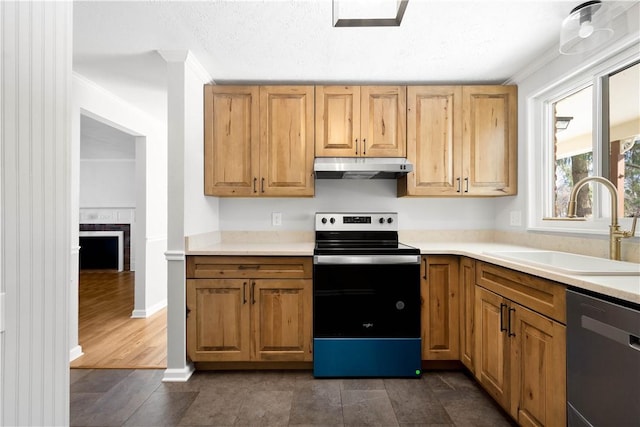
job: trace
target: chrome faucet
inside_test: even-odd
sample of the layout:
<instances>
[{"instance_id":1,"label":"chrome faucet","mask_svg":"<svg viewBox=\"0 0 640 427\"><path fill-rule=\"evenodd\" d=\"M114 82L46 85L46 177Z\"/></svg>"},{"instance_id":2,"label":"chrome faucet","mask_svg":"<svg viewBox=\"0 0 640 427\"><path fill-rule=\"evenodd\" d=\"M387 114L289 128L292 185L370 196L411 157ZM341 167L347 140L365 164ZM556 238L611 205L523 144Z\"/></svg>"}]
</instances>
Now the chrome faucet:
<instances>
[{"instance_id":1,"label":"chrome faucet","mask_svg":"<svg viewBox=\"0 0 640 427\"><path fill-rule=\"evenodd\" d=\"M621 230L618 221L618 195L617 190L613 183L605 178L598 176L588 176L577 182L570 193L567 216L570 218L576 218L576 204L577 196L581 188L591 181L598 182L604 185L609 191L611 198L611 219L609 237L610 242L609 246L609 258L615 260L621 260L621 239L634 236L636 227L637 216L634 216L631 231L627 231Z\"/></svg>"}]
</instances>

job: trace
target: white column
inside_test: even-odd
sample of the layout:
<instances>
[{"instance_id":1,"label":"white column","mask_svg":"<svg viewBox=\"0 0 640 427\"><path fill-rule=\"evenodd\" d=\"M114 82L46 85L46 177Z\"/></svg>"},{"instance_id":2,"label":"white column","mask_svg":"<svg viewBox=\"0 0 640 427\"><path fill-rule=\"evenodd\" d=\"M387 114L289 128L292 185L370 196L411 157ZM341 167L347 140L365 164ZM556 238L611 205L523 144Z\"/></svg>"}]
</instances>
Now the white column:
<instances>
[{"instance_id":1,"label":"white column","mask_svg":"<svg viewBox=\"0 0 640 427\"><path fill-rule=\"evenodd\" d=\"M186 305L185 270L185 211L188 207L188 202L185 197L185 149L188 145L190 125L203 126L202 108L195 115L189 104L195 102L202 106L203 83L210 81L210 77L189 51L163 51L159 52L167 63L168 75L168 219L167 246L168 283L167 298L168 302L167 321L167 367L163 381L187 381L193 371L193 365L186 360Z\"/></svg>"},{"instance_id":2,"label":"white column","mask_svg":"<svg viewBox=\"0 0 640 427\"><path fill-rule=\"evenodd\" d=\"M6 426L69 425L69 333L68 329L71 243L70 234L70 94L72 51L73 2L0 2L0 44L2 55L0 66L0 143L1 245L0 290L6 296L5 331L0 334L1 357L0 424Z\"/></svg>"}]
</instances>

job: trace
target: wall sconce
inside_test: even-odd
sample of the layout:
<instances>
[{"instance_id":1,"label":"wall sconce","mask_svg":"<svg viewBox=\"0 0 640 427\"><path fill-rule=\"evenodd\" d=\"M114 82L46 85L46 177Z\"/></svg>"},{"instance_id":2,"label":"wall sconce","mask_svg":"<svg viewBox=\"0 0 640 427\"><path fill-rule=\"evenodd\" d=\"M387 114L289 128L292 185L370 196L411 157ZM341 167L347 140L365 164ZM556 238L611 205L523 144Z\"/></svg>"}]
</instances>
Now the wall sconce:
<instances>
[{"instance_id":1,"label":"wall sconce","mask_svg":"<svg viewBox=\"0 0 640 427\"><path fill-rule=\"evenodd\" d=\"M555 129L558 131L567 129L570 123L573 118L572 116L562 116L558 117L555 117Z\"/></svg>"},{"instance_id":2,"label":"wall sconce","mask_svg":"<svg viewBox=\"0 0 640 427\"><path fill-rule=\"evenodd\" d=\"M568 17L563 20L561 28L559 52L563 54L568 55L577 54L589 51L604 44L613 34L613 29L609 27L610 20L609 5L605 4L600 1L589 1L579 5L572 10Z\"/></svg>"}]
</instances>

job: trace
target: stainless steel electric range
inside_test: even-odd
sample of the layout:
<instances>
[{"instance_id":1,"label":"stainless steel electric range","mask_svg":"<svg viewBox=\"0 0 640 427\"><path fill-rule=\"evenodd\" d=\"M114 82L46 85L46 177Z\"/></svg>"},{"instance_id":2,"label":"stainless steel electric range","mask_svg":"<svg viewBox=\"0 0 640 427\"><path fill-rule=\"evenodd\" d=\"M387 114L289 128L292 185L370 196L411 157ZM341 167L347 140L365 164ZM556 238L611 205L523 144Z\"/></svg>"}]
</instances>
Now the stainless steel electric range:
<instances>
[{"instance_id":1,"label":"stainless steel electric range","mask_svg":"<svg viewBox=\"0 0 640 427\"><path fill-rule=\"evenodd\" d=\"M315 213L316 244L314 252L313 297L314 377L419 377L421 373L420 300L420 251L398 242L398 213L328 213Z\"/></svg>"}]
</instances>

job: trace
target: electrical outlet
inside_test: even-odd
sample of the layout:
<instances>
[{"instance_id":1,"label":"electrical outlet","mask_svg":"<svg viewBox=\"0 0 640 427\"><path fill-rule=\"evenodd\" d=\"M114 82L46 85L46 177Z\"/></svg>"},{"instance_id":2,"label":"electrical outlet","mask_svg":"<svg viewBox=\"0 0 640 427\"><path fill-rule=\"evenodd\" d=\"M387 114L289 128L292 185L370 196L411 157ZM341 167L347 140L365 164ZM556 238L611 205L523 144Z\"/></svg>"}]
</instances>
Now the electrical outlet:
<instances>
[{"instance_id":1,"label":"electrical outlet","mask_svg":"<svg viewBox=\"0 0 640 427\"><path fill-rule=\"evenodd\" d=\"M278 212L273 212L272 215L272 226L281 226L282 224L282 213Z\"/></svg>"},{"instance_id":2,"label":"electrical outlet","mask_svg":"<svg viewBox=\"0 0 640 427\"><path fill-rule=\"evenodd\" d=\"M511 211L510 214L510 225L513 226L521 226L522 222L521 217L521 211Z\"/></svg>"}]
</instances>

